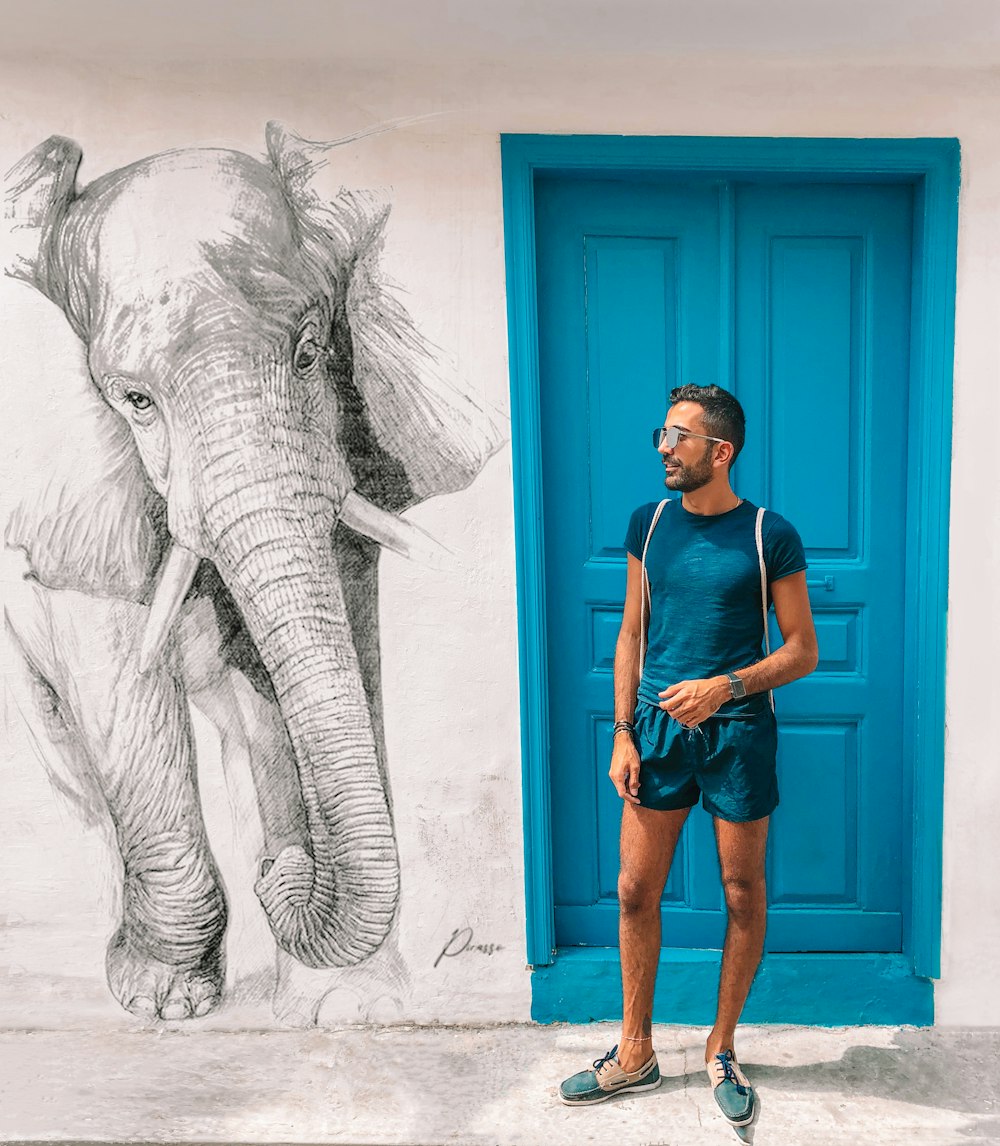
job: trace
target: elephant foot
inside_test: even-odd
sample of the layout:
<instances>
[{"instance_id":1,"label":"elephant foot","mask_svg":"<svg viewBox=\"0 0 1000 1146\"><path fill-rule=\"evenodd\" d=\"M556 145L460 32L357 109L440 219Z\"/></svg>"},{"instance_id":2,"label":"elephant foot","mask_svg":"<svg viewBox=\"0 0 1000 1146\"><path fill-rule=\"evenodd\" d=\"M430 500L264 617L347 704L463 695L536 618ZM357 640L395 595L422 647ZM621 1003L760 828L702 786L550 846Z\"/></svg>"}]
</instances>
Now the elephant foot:
<instances>
[{"instance_id":1,"label":"elephant foot","mask_svg":"<svg viewBox=\"0 0 1000 1146\"><path fill-rule=\"evenodd\" d=\"M369 1000L363 1001L361 1008L361 1018L364 1023L374 1025L389 1025L402 1021L406 1017L404 1000L400 995L388 993ZM322 1007L317 1021L322 1025L325 1016Z\"/></svg>"},{"instance_id":2,"label":"elephant foot","mask_svg":"<svg viewBox=\"0 0 1000 1146\"><path fill-rule=\"evenodd\" d=\"M284 992L280 997L276 994L274 1002L275 1018L283 1027L304 1029L320 1026L330 1027L345 1023L352 1025L358 1023L380 1025L388 1025L405 1019L405 1002L400 996L387 994L371 999L354 985L321 983L313 985L312 992L300 982L299 993Z\"/></svg>"},{"instance_id":3,"label":"elephant foot","mask_svg":"<svg viewBox=\"0 0 1000 1146\"><path fill-rule=\"evenodd\" d=\"M411 984L410 974L398 948L397 930L395 924L379 951L367 961L353 967L316 969L307 967L284 952L277 952L277 972L273 1002L274 1015L281 1025L293 1027L326 1026L342 1023L389 1023L405 1019Z\"/></svg>"},{"instance_id":4,"label":"elephant foot","mask_svg":"<svg viewBox=\"0 0 1000 1146\"><path fill-rule=\"evenodd\" d=\"M220 945L212 948L196 966L180 966L157 959L130 940L127 926L123 925L109 943L106 960L107 977L111 991L125 1009L141 1017L174 1020L200 1017L214 1010L220 1001L224 978L224 961Z\"/></svg>"}]
</instances>

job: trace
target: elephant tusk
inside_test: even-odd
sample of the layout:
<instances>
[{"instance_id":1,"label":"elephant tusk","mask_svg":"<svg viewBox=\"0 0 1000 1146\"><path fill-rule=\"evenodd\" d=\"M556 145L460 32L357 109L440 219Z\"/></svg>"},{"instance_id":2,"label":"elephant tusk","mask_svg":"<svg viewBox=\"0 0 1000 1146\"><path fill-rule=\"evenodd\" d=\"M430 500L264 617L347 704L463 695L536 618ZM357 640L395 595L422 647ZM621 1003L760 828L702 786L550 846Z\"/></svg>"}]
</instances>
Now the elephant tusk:
<instances>
[{"instance_id":1,"label":"elephant tusk","mask_svg":"<svg viewBox=\"0 0 1000 1146\"><path fill-rule=\"evenodd\" d=\"M173 542L163 563L151 606L139 654L139 669L143 674L149 669L161 652L193 580L201 559L197 554Z\"/></svg>"},{"instance_id":2,"label":"elephant tusk","mask_svg":"<svg viewBox=\"0 0 1000 1146\"><path fill-rule=\"evenodd\" d=\"M405 557L418 559L435 567L439 567L444 557L451 555L449 550L416 525L380 508L351 490L341 506L340 520L352 530Z\"/></svg>"}]
</instances>

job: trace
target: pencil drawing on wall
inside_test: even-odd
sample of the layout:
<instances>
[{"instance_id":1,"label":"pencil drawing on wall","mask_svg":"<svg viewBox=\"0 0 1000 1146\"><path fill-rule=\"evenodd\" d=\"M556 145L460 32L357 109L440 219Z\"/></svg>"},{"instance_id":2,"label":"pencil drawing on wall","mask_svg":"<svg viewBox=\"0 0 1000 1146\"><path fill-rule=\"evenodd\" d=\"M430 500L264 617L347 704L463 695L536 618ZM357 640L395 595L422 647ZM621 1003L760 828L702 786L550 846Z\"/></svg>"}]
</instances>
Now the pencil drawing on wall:
<instances>
[{"instance_id":1,"label":"pencil drawing on wall","mask_svg":"<svg viewBox=\"0 0 1000 1146\"><path fill-rule=\"evenodd\" d=\"M106 981L121 1006L145 1017L184 1018L209 1013L223 998L227 900L199 805L192 720L195 710L217 727L222 752L248 752L265 845L251 880L277 947L308 968L358 968L392 944L401 884L383 726L377 569L382 546L407 555L432 551L435 543L401 514L425 498L466 488L501 442L492 413L438 376L428 348L379 271L387 210L359 192L321 201L310 182L329 145L311 145L270 123L264 160L233 150L194 148L157 154L77 187L81 150L72 140L53 136L22 159L7 177L6 213L17 248L6 272L38 350L30 369L58 370L65 397L38 419L37 441L20 451L18 497L5 529L5 560L21 567L7 606L9 632L30 686L28 721L54 776L88 817L110 816L121 861L121 919L107 949ZM399 988L407 973L399 959L384 961L387 991ZM29 365L5 386L31 386Z\"/></svg>"}]
</instances>

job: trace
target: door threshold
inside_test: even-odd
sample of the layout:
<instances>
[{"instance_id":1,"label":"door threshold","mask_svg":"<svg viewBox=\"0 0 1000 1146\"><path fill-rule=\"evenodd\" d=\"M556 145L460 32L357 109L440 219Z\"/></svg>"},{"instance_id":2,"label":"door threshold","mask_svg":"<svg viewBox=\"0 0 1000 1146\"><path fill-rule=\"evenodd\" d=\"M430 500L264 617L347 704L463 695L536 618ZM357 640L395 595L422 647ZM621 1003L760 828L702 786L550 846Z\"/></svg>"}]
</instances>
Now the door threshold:
<instances>
[{"instance_id":1,"label":"door threshold","mask_svg":"<svg viewBox=\"0 0 1000 1146\"><path fill-rule=\"evenodd\" d=\"M822 1026L873 1025L932 1025L934 1020L933 981L914 974L910 957L897 953L765 953L741 1019L743 1023L800 1024ZM552 964L533 967L531 1019L540 1023L605 1021L622 1018L619 948L569 947L556 949ZM712 1026L721 957L720 950L664 948L661 954L652 1014L653 1022L700 1026Z\"/></svg>"}]
</instances>

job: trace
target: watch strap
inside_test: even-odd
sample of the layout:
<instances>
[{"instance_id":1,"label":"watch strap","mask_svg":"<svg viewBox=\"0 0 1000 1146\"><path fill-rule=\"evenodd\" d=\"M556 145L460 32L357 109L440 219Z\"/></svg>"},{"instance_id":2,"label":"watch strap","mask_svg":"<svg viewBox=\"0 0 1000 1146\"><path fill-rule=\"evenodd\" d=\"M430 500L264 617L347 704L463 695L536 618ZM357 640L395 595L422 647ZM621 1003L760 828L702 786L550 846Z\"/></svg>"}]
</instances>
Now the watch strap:
<instances>
[{"instance_id":1,"label":"watch strap","mask_svg":"<svg viewBox=\"0 0 1000 1146\"><path fill-rule=\"evenodd\" d=\"M726 676L730 683L730 692L733 699L743 699L746 695L746 688L744 682L739 678L735 672L726 672Z\"/></svg>"}]
</instances>

